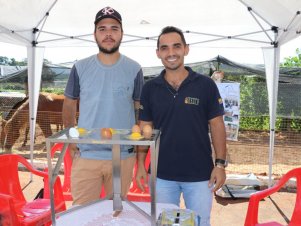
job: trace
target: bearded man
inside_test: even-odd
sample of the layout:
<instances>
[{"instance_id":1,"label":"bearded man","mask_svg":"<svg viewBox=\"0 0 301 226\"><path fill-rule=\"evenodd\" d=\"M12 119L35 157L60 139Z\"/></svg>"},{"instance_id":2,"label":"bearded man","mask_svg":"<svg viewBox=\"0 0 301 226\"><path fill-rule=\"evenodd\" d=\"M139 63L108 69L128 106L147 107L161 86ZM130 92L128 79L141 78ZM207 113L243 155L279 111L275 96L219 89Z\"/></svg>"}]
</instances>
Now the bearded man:
<instances>
[{"instance_id":1,"label":"bearded man","mask_svg":"<svg viewBox=\"0 0 301 226\"><path fill-rule=\"evenodd\" d=\"M65 127L72 127L76 125L76 108L78 100L80 100L78 126L87 129L108 127L122 129L131 129L135 123L135 111L138 111L141 91L144 82L141 66L133 60L121 54L119 50L123 35L122 20L121 15L114 9L110 7L105 7L96 14L95 21L94 37L99 49L98 53L75 63L71 71L70 76L65 91L65 99L63 109L63 121ZM71 179L71 191L73 198L73 205L81 205L99 199L102 186L105 188L106 195L112 194L112 145L82 144L71 144L69 147L73 159ZM121 195L126 197L132 178L133 167L135 162L135 154L132 146L126 145L121 145Z\"/></svg>"}]
</instances>

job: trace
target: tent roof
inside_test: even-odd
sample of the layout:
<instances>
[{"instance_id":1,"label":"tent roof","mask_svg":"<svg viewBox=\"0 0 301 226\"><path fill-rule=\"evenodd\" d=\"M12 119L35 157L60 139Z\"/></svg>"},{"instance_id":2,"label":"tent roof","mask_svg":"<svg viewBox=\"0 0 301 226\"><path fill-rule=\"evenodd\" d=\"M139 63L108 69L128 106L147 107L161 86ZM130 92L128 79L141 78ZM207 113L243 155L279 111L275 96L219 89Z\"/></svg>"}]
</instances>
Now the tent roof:
<instances>
[{"instance_id":1,"label":"tent roof","mask_svg":"<svg viewBox=\"0 0 301 226\"><path fill-rule=\"evenodd\" d=\"M92 33L94 29L94 17L98 10L109 5L117 9L122 15L125 34L123 41L123 46L128 45L143 46L156 45L156 37L164 26L171 25L176 26L187 32L185 36L191 45L242 47L248 46L265 47L270 46L274 39L274 33L270 28L279 27L279 43L283 44L300 35L301 27L301 18L300 14L301 6L301 0L263 0L259 1L249 0L190 0L186 1L178 0L169 1L163 0L146 1L142 0L132 0L126 3L121 0L106 0L102 1L94 0L81 1L63 0L16 0L12 1L0 0L0 41L30 46L34 40L41 46L95 46ZM39 31L33 40L32 30L37 27Z\"/></svg>"},{"instance_id":2,"label":"tent roof","mask_svg":"<svg viewBox=\"0 0 301 226\"><path fill-rule=\"evenodd\" d=\"M123 39L123 47L132 45L155 46L157 36L162 27L169 25L177 26L186 32L187 41L191 46L200 45L218 47L273 47L279 46L299 36L301 32L301 0L189 0L185 1L181 0L133 0L129 1L119 0L80 0L76 1L70 0L16 0L12 1L0 0L0 42L5 42L27 46L78 46L95 45L92 37L94 16L99 9L109 5L117 9L123 16L125 35ZM270 120L269 179L269 185L271 185L272 163L273 148L274 144L276 109L279 73L278 69L280 48L270 48L263 51L265 59L269 98ZM41 71L43 48L28 48L29 68L28 74L30 102L30 121L31 159L33 162L33 150L37 103ZM128 56L132 57L137 52L133 51ZM140 51L141 59L146 52ZM52 216L54 221L56 217Z\"/></svg>"}]
</instances>

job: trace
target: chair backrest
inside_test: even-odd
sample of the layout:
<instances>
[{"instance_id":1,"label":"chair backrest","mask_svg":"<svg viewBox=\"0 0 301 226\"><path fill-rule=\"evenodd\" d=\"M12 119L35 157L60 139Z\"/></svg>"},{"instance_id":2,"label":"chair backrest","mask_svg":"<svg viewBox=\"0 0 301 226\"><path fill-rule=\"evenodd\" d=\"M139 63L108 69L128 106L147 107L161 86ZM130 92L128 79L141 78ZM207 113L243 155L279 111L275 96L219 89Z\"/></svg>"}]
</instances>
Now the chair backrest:
<instances>
[{"instance_id":1,"label":"chair backrest","mask_svg":"<svg viewBox=\"0 0 301 226\"><path fill-rule=\"evenodd\" d=\"M25 198L22 191L19 179L18 170L18 162L24 162L20 160L20 156L16 155L0 155L0 193L4 194L9 195L15 199L14 202L25 202Z\"/></svg>"},{"instance_id":2,"label":"chair backrest","mask_svg":"<svg viewBox=\"0 0 301 226\"><path fill-rule=\"evenodd\" d=\"M71 190L71 174L72 160L68 146L64 157L64 173L63 190L65 192L70 192ZM51 152L51 157L54 157L55 152L61 152L63 148L64 144L62 143L57 143L52 147Z\"/></svg>"},{"instance_id":3,"label":"chair backrest","mask_svg":"<svg viewBox=\"0 0 301 226\"><path fill-rule=\"evenodd\" d=\"M294 209L289 225L293 225L291 226L297 225L301 225L301 168L296 168L291 170L284 175L283 176L276 185L272 186L274 187L278 190L285 185L285 184L288 180L292 178L296 178L296 200Z\"/></svg>"},{"instance_id":4,"label":"chair backrest","mask_svg":"<svg viewBox=\"0 0 301 226\"><path fill-rule=\"evenodd\" d=\"M266 197L271 195L274 193L278 192L287 182L290 178L296 178L296 184L297 188L295 205L289 225L290 226L297 226L297 225L301 226L301 168L295 168L286 173L275 185L270 188L258 192L252 195L251 195L248 208L247 215L245 221L245 226L264 225L277 225L274 221L275 224L269 223L258 224L258 218L259 202Z\"/></svg>"},{"instance_id":5,"label":"chair backrest","mask_svg":"<svg viewBox=\"0 0 301 226\"><path fill-rule=\"evenodd\" d=\"M140 190L137 185L135 178L137 173L138 164L136 160L135 166L134 164L133 175L133 181L132 186L130 190L135 190L139 189ZM148 150L144 164L145 168L148 172L149 169L150 163L150 151ZM148 188L147 189L148 191Z\"/></svg>"},{"instance_id":6,"label":"chair backrest","mask_svg":"<svg viewBox=\"0 0 301 226\"><path fill-rule=\"evenodd\" d=\"M71 178L72 160L68 146L65 154L64 157L64 180L62 188L64 195L64 200L67 201L72 201L71 188ZM51 156L54 157L55 152L61 152L63 148L64 144L65 143L57 143L52 147L51 152ZM104 198L106 195L104 189L104 187L102 187L102 192L101 190L100 198Z\"/></svg>"},{"instance_id":7,"label":"chair backrest","mask_svg":"<svg viewBox=\"0 0 301 226\"><path fill-rule=\"evenodd\" d=\"M301 225L301 168L297 168L288 172L284 177L287 177L287 181L290 178L294 177L296 178L296 182L297 190L295 206L289 226L290 225Z\"/></svg>"},{"instance_id":8,"label":"chair backrest","mask_svg":"<svg viewBox=\"0 0 301 226\"><path fill-rule=\"evenodd\" d=\"M150 202L151 200L150 194L149 187L147 187L145 188L145 192L142 192L138 187L136 181L137 167L138 169L137 160L136 162L133 171L133 179L132 184L129 190L127 197L128 200L133 201L137 201ZM150 165L150 151L148 151L145 161L144 166L145 164L145 169L148 170Z\"/></svg>"}]
</instances>

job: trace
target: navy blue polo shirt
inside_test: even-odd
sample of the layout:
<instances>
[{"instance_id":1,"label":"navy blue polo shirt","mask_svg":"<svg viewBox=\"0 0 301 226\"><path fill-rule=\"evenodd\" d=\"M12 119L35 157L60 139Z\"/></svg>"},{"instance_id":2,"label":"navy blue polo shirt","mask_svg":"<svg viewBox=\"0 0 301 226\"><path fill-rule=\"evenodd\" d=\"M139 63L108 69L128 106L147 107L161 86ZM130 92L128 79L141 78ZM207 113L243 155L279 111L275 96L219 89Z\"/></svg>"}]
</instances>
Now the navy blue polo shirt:
<instances>
[{"instance_id":1,"label":"navy blue polo shirt","mask_svg":"<svg viewBox=\"0 0 301 226\"><path fill-rule=\"evenodd\" d=\"M209 131L208 121L216 117L224 114L223 104L217 87L214 81L209 77L197 73L188 67L184 67L189 71L189 75L182 83L178 91L174 90L167 82L164 78L165 70L163 70L159 76L147 82L143 87L140 101L141 107L139 115L139 119L143 121L152 121L155 129L161 130L160 148L158 162L157 177L162 179L175 181L192 182L209 180L213 168L212 153L209 135Z\"/></svg>"}]
</instances>

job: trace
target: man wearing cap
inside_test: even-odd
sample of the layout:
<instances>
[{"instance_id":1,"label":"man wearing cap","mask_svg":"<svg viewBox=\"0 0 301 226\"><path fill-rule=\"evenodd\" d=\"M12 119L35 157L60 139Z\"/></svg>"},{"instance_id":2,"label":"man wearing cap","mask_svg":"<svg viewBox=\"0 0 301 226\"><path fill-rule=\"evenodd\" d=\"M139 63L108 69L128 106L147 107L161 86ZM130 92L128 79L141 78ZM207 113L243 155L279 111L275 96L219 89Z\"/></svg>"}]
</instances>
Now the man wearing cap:
<instances>
[{"instance_id":1,"label":"man wearing cap","mask_svg":"<svg viewBox=\"0 0 301 226\"><path fill-rule=\"evenodd\" d=\"M122 19L121 15L114 9L110 7L105 7L96 14L95 21L94 37L99 49L99 53L76 62L71 71L65 91L65 99L63 109L63 120L65 127L73 127L76 123L76 107L79 99L79 112L78 127L87 129L108 127L122 129L130 129L135 123L135 111L138 111L141 90L143 85L143 76L141 66L133 60L123 55L119 51L119 47L123 36ZM73 144L69 146L73 160L71 179L71 189L74 205L81 205L98 199L103 185L107 195L112 194L112 145L81 144L77 145ZM121 192L125 197L131 183L133 167L135 162L135 154L132 146L126 145L121 145Z\"/></svg>"}]
</instances>

